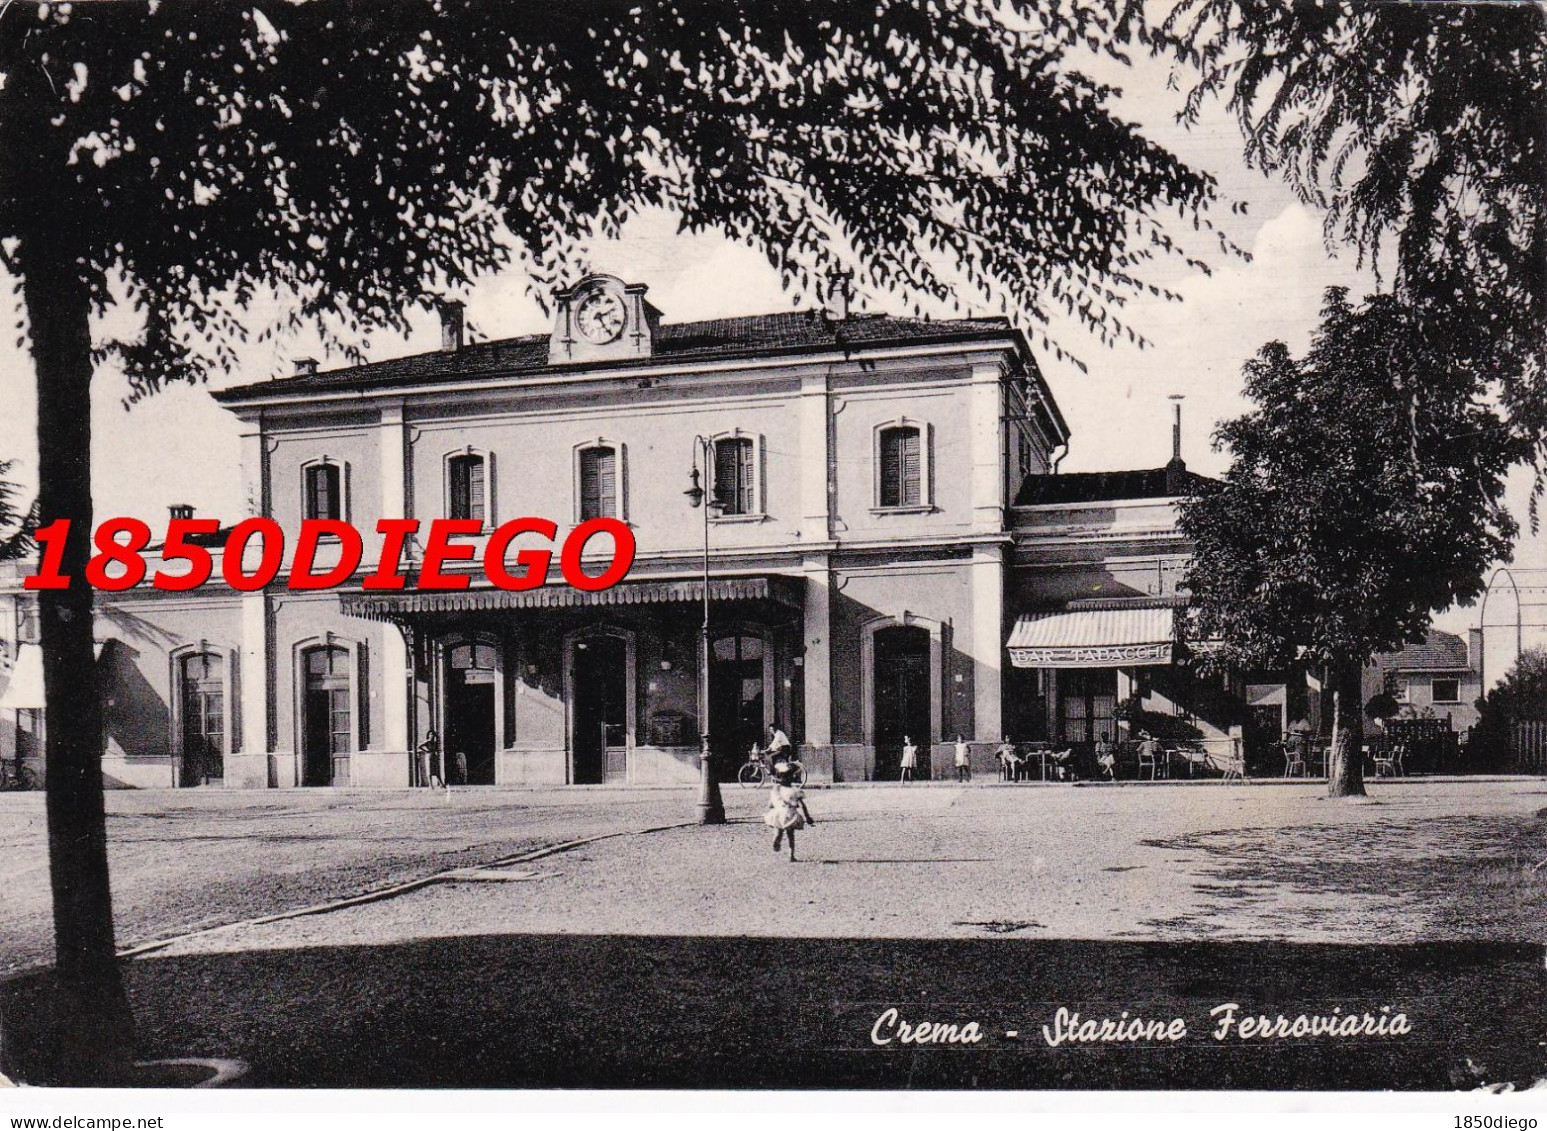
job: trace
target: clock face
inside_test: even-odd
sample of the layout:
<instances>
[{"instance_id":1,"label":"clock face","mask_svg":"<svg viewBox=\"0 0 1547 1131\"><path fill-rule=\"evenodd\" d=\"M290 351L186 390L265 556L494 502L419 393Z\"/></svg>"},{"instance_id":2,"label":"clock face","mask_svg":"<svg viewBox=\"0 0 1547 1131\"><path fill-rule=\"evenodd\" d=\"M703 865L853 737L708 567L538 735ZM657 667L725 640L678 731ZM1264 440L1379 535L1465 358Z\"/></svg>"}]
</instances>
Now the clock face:
<instances>
[{"instance_id":1,"label":"clock face","mask_svg":"<svg viewBox=\"0 0 1547 1131\"><path fill-rule=\"evenodd\" d=\"M589 293L580 300L575 313L576 326L580 334L593 343L602 344L614 341L622 334L626 319L624 304L618 296L609 291L600 290Z\"/></svg>"}]
</instances>

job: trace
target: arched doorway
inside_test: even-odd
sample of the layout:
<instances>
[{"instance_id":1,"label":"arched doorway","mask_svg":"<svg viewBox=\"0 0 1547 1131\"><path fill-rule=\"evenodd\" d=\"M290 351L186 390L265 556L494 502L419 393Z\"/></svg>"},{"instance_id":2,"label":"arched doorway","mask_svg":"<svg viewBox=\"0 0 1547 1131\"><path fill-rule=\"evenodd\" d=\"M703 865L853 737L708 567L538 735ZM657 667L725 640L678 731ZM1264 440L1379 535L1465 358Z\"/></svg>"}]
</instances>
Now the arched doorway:
<instances>
[{"instance_id":1,"label":"arched doorway","mask_svg":"<svg viewBox=\"0 0 1547 1131\"><path fill-rule=\"evenodd\" d=\"M717 755L721 776L729 780L734 778L752 745L762 743L770 715L767 710L768 680L771 656L767 641L759 636L742 633L716 638L711 647L709 681L709 733Z\"/></svg>"},{"instance_id":2,"label":"arched doorway","mask_svg":"<svg viewBox=\"0 0 1547 1131\"><path fill-rule=\"evenodd\" d=\"M349 781L349 759L353 745L354 723L352 703L352 682L349 670L350 650L337 645L320 645L302 652L302 669L304 673L302 749L302 786L348 785Z\"/></svg>"},{"instance_id":3,"label":"arched doorway","mask_svg":"<svg viewBox=\"0 0 1547 1131\"><path fill-rule=\"evenodd\" d=\"M181 766L178 781L183 786L203 785L222 779L226 724L226 712L224 666L220 656L212 652L205 651L184 655L179 662L179 713Z\"/></svg>"},{"instance_id":4,"label":"arched doorway","mask_svg":"<svg viewBox=\"0 0 1547 1131\"><path fill-rule=\"evenodd\" d=\"M903 738L909 738L918 748L918 764L913 776L919 779L929 778L932 734L930 661L931 639L928 629L915 626L889 626L875 631L873 646L874 684L873 706L874 714L875 776L880 781L899 777Z\"/></svg>"},{"instance_id":5,"label":"arched doorway","mask_svg":"<svg viewBox=\"0 0 1547 1131\"><path fill-rule=\"evenodd\" d=\"M571 714L572 781L576 784L600 784L626 781L630 710L629 644L622 636L605 633L592 633L573 642L571 665Z\"/></svg>"},{"instance_id":6,"label":"arched doorway","mask_svg":"<svg viewBox=\"0 0 1547 1131\"><path fill-rule=\"evenodd\" d=\"M445 778L447 785L491 785L495 783L496 738L498 714L497 703L500 684L500 668L497 645L486 640L464 640L451 643L445 648L442 678L443 700L443 727L442 744Z\"/></svg>"}]
</instances>

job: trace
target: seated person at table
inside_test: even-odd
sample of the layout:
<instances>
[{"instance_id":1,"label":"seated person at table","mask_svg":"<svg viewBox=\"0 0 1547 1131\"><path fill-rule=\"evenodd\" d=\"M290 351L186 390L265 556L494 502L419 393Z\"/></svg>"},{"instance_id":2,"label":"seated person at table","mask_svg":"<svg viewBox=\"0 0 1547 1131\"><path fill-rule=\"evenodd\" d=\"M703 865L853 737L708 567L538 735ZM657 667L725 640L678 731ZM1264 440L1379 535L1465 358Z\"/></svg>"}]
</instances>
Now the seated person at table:
<instances>
[{"instance_id":1,"label":"seated person at table","mask_svg":"<svg viewBox=\"0 0 1547 1131\"><path fill-rule=\"evenodd\" d=\"M996 749L996 758L1000 763L1002 779L1007 780L1014 780L1020 760L1015 751L1014 746L1007 737Z\"/></svg>"},{"instance_id":2,"label":"seated person at table","mask_svg":"<svg viewBox=\"0 0 1547 1131\"><path fill-rule=\"evenodd\" d=\"M1147 764L1152 768L1152 776L1160 776L1164 771L1164 756L1160 742L1147 732L1140 731L1141 740L1138 750L1140 767L1142 768Z\"/></svg>"},{"instance_id":3,"label":"seated person at table","mask_svg":"<svg viewBox=\"0 0 1547 1131\"><path fill-rule=\"evenodd\" d=\"M1099 739L1095 746L1095 760L1100 770L1110 780L1115 778L1115 756L1112 744L1104 739Z\"/></svg>"}]
</instances>

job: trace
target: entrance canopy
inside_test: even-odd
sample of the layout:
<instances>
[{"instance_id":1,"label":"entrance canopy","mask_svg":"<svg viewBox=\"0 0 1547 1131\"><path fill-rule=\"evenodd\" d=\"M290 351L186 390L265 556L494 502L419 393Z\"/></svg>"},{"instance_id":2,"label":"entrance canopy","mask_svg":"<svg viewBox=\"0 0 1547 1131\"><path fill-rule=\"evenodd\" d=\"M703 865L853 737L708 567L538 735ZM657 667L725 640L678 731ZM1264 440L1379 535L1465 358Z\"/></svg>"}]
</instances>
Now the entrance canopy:
<instances>
[{"instance_id":1,"label":"entrance canopy","mask_svg":"<svg viewBox=\"0 0 1547 1131\"><path fill-rule=\"evenodd\" d=\"M389 621L416 614L495 610L556 608L702 602L705 593L702 579L660 581L626 581L606 590L584 591L563 585L549 585L537 589L513 591L493 588L456 591L378 594L348 593L340 595L341 610L347 615ZM796 610L802 609L802 579L776 575L749 577L711 578L708 595L711 602L770 600Z\"/></svg>"},{"instance_id":2,"label":"entrance canopy","mask_svg":"<svg viewBox=\"0 0 1547 1131\"><path fill-rule=\"evenodd\" d=\"M1024 615L1017 620L1007 644L1013 665L1028 668L1111 668L1169 664L1173 657L1175 608L1169 606L1084 609Z\"/></svg>"}]
</instances>

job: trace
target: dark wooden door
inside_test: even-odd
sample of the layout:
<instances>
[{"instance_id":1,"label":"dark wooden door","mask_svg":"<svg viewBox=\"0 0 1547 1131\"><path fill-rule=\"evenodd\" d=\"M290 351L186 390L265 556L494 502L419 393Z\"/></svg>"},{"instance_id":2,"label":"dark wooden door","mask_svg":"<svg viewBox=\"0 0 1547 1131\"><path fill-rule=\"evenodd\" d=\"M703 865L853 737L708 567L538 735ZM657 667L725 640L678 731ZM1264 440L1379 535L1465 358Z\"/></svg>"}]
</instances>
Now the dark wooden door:
<instances>
[{"instance_id":1,"label":"dark wooden door","mask_svg":"<svg viewBox=\"0 0 1547 1131\"><path fill-rule=\"evenodd\" d=\"M572 736L573 780L575 784L595 784L626 778L627 728L627 699L626 643L618 637L598 634L575 644L573 667L573 711L574 727Z\"/></svg>"},{"instance_id":2,"label":"dark wooden door","mask_svg":"<svg viewBox=\"0 0 1547 1131\"><path fill-rule=\"evenodd\" d=\"M446 755L447 785L491 785L495 783L496 727L495 696L499 685L494 644L468 642L452 646L447 652L444 688L444 748Z\"/></svg>"},{"instance_id":3,"label":"dark wooden door","mask_svg":"<svg viewBox=\"0 0 1547 1131\"><path fill-rule=\"evenodd\" d=\"M874 729L876 756L875 777L881 781L899 777L902 749L905 737L918 747L918 764L912 776L917 780L930 777L931 717L929 633L923 628L898 626L880 630L875 634L874 665Z\"/></svg>"},{"instance_id":4,"label":"dark wooden door","mask_svg":"<svg viewBox=\"0 0 1547 1131\"><path fill-rule=\"evenodd\" d=\"M303 751L302 784L308 786L347 785L349 781L349 760L353 743L353 711L347 649L335 646L313 648L305 654L305 685L303 709Z\"/></svg>"},{"instance_id":5,"label":"dark wooden door","mask_svg":"<svg viewBox=\"0 0 1547 1131\"><path fill-rule=\"evenodd\" d=\"M205 784L223 777L223 756L225 737L225 695L222 663L219 657L208 652L185 657L181 662L181 730L182 762L181 785L188 786Z\"/></svg>"},{"instance_id":6,"label":"dark wooden door","mask_svg":"<svg viewBox=\"0 0 1547 1131\"><path fill-rule=\"evenodd\" d=\"M712 645L709 679L710 718L709 733L717 757L716 764L721 780L734 780L753 745L761 745L766 741L763 679L765 643L760 637L737 635L719 638Z\"/></svg>"}]
</instances>

